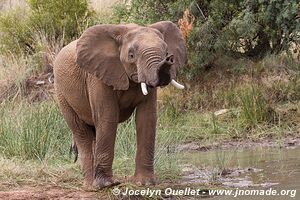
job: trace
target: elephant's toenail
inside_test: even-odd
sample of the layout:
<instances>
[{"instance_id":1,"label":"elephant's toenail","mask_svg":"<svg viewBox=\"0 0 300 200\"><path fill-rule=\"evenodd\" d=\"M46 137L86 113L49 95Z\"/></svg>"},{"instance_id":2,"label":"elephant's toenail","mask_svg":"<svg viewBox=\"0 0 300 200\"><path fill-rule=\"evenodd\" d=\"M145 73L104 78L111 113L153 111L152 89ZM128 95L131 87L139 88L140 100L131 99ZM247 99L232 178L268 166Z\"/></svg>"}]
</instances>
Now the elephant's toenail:
<instances>
[{"instance_id":1,"label":"elephant's toenail","mask_svg":"<svg viewBox=\"0 0 300 200\"><path fill-rule=\"evenodd\" d=\"M151 182L147 181L146 183L145 181L145 186L148 186L152 185Z\"/></svg>"},{"instance_id":2,"label":"elephant's toenail","mask_svg":"<svg viewBox=\"0 0 300 200\"><path fill-rule=\"evenodd\" d=\"M108 181L107 180L104 184L105 188L106 187L112 184L112 182Z\"/></svg>"}]
</instances>

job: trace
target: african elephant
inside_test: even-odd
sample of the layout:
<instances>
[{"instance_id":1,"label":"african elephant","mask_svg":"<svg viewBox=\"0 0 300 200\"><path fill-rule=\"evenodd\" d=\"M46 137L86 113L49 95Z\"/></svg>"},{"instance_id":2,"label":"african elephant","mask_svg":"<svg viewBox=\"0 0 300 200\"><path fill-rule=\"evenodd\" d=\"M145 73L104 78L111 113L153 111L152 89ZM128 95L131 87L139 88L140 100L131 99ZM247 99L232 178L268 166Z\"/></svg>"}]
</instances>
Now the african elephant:
<instances>
[{"instance_id":1,"label":"african elephant","mask_svg":"<svg viewBox=\"0 0 300 200\"><path fill-rule=\"evenodd\" d=\"M185 42L180 31L174 23L167 21L163 21L145 27L133 24L123 25L97 25L87 29L78 40L73 41L62 49L58 54L54 62L54 78L56 93L60 108L67 123L73 134L73 139L78 148L80 161L84 177L84 186L98 189L118 183L113 179L112 166L117 125L129 118L135 110L136 114L137 148L135 162L135 173L131 180L135 183L141 185L154 184L155 180L153 163L154 155L157 114L156 107L157 87L170 84L182 89L184 86L176 82L176 69L185 64L187 59Z\"/></svg>"}]
</instances>

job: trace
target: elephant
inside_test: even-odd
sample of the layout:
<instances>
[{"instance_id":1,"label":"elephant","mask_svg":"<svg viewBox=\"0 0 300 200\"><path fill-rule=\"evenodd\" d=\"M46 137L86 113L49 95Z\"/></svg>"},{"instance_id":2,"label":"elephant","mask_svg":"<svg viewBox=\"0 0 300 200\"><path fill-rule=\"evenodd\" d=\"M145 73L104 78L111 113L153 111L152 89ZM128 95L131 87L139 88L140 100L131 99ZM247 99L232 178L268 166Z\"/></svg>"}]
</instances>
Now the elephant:
<instances>
[{"instance_id":1,"label":"elephant","mask_svg":"<svg viewBox=\"0 0 300 200\"><path fill-rule=\"evenodd\" d=\"M112 167L116 134L118 124L125 121L135 112L137 143L134 174L129 180L138 185L146 185L155 184L156 180L154 172L154 156L157 116L157 87L163 87L170 84L180 89L185 87L175 81L178 69L186 64L187 58L185 41L177 25L169 21L162 21L146 26L131 24L107 24L95 25L85 30L79 38L62 48L55 58L53 67L54 75L54 84L59 107L68 126L71 130L73 139L79 154L81 168L84 178L84 187L98 189L119 184L113 176Z\"/></svg>"}]
</instances>

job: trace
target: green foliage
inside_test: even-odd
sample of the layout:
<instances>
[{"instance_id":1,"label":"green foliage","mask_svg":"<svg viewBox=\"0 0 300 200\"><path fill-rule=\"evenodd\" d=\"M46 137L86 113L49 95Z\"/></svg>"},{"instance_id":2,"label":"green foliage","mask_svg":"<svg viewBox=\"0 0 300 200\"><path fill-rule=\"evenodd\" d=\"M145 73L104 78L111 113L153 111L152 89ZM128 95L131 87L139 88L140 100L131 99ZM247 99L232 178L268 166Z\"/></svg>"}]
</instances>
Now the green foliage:
<instances>
[{"instance_id":1,"label":"green foliage","mask_svg":"<svg viewBox=\"0 0 300 200\"><path fill-rule=\"evenodd\" d=\"M149 0L151 1L136 0L134 1L125 1L122 3L118 5L114 6L114 13L120 23L121 21L126 22L131 22L139 24L146 24L151 23L154 21L159 21L160 17L160 16L164 16L166 14L164 11L164 15L157 15L156 12L160 4L155 1ZM142 16L141 13L145 13Z\"/></svg>"},{"instance_id":2,"label":"green foliage","mask_svg":"<svg viewBox=\"0 0 300 200\"><path fill-rule=\"evenodd\" d=\"M299 34L300 26L300 21L298 13L300 2L296 0L280 0L276 1L262 0L253 1L245 0L241 3L241 8L238 15L228 24L228 27L232 32L230 40L236 40L232 50L242 48L248 56L264 56L268 52L278 53L284 50L289 52L290 42L299 42L300 38ZM243 39L243 42L237 42L239 38Z\"/></svg>"},{"instance_id":3,"label":"green foliage","mask_svg":"<svg viewBox=\"0 0 300 200\"><path fill-rule=\"evenodd\" d=\"M10 157L16 157L23 160L37 160L50 162L55 161L62 161L68 159L69 153L69 149L71 142L71 133L65 122L57 105L54 101L47 101L37 104L31 104L24 101L18 102L12 102L8 101L2 103L0 109L0 148L1 156ZM174 147L174 145L183 139L183 135L178 132L174 135L174 124L166 119L169 116L164 116L164 118L159 120L167 124L158 128L155 159L155 167L159 173L158 176L163 180L169 179L172 180L178 176L180 172L175 156L169 152L169 148ZM114 167L116 175L133 173L136 148L136 141L135 118L133 116L126 122L119 125L115 149L115 156Z\"/></svg>"},{"instance_id":4,"label":"green foliage","mask_svg":"<svg viewBox=\"0 0 300 200\"><path fill-rule=\"evenodd\" d=\"M17 10L13 11L0 15L0 52L13 53L19 54L19 53L23 51L26 52L30 52L31 51L31 47L33 43L32 30L28 25L28 17L26 11L21 9L15 9Z\"/></svg>"},{"instance_id":5,"label":"green foliage","mask_svg":"<svg viewBox=\"0 0 300 200\"><path fill-rule=\"evenodd\" d=\"M94 23L95 19L94 12L89 9L87 0L67 0L59 1L51 0L47 1L39 0L29 0L27 1L29 8L19 8L15 11L11 11L0 16L0 51L6 53L10 52L16 54L34 54L38 51L42 43L56 43L60 44L63 40L63 46L79 36L86 28Z\"/></svg>"},{"instance_id":6,"label":"green foliage","mask_svg":"<svg viewBox=\"0 0 300 200\"><path fill-rule=\"evenodd\" d=\"M158 175L161 180L167 180L165 179L174 180L179 175L180 171L176 159L176 155L173 155L168 152L169 148L183 139L182 134L178 134L174 135L174 133L170 127L166 128L163 126L158 128L157 133L157 137L155 157L155 168L157 169ZM135 166L136 141L135 118L133 115L127 122L123 123L118 126L118 132L116 140L115 152L116 158L114 162L114 172L117 174L132 174ZM165 115L163 118L158 121L164 121L166 126L170 125L171 122L166 122L166 117Z\"/></svg>"},{"instance_id":7,"label":"green foliage","mask_svg":"<svg viewBox=\"0 0 300 200\"><path fill-rule=\"evenodd\" d=\"M63 1L50 0L46 1L42 0L27 0L31 11L30 21L30 25L40 31L52 36L53 34L56 38L61 37L65 38L66 42L70 42L72 40L76 37L78 37L80 33L93 23L93 17L94 13L91 11L89 9L87 0L61 0Z\"/></svg>"},{"instance_id":8,"label":"green foliage","mask_svg":"<svg viewBox=\"0 0 300 200\"><path fill-rule=\"evenodd\" d=\"M240 91L239 98L240 96L241 106L241 117L247 127L247 125L251 126L255 126L262 122L268 121L269 113L268 105L265 97L259 87L253 85L249 88L243 88L243 91Z\"/></svg>"},{"instance_id":9,"label":"green foliage","mask_svg":"<svg viewBox=\"0 0 300 200\"><path fill-rule=\"evenodd\" d=\"M67 154L70 143L70 133L63 119L57 106L54 102L47 102L36 105L31 105L25 102L22 102L17 105L12 102L8 102L1 106L0 113L1 120L0 125L0 148L3 155L11 157L12 156L16 156L25 159L37 159L41 160L48 158L60 157Z\"/></svg>"},{"instance_id":10,"label":"green foliage","mask_svg":"<svg viewBox=\"0 0 300 200\"><path fill-rule=\"evenodd\" d=\"M189 36L187 41L189 53L189 62L192 67L186 74L188 78L192 78L198 74L204 68L212 66L216 58L220 57L226 54L233 57L249 57L262 58L269 53L273 53L277 54L283 51L290 53L291 47L291 43L300 43L300 38L299 34L300 28L300 23L299 10L300 2L297 0L280 0L276 1L262 0L231 0L227 1L219 0L194 0L182 1L178 0L174 1L165 1L149 0L145 1L139 0L131 0L131 7L126 3L116 8L115 13L119 21L132 22L140 24L148 24L162 20L169 20L176 22L181 18L185 9L189 9L191 13L195 16L194 28ZM299 51L299 49L294 49L294 51Z\"/></svg>"}]
</instances>

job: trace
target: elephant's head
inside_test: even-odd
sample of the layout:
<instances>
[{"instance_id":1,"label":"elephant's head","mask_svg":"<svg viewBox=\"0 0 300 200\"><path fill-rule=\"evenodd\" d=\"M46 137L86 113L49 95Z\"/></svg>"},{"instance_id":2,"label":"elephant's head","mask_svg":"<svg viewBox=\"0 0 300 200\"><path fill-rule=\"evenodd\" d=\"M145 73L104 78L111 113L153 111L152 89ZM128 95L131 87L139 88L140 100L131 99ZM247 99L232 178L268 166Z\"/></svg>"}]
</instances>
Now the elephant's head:
<instances>
[{"instance_id":1,"label":"elephant's head","mask_svg":"<svg viewBox=\"0 0 300 200\"><path fill-rule=\"evenodd\" d=\"M144 27L132 24L128 25L96 25L86 30L77 42L77 64L82 68L101 79L107 85L112 86L116 90L127 90L129 86L129 79L137 83L141 83L142 91L145 96L148 93L147 86L153 87L164 86L170 83L181 90L184 87L175 81L176 76L176 72L180 66L184 65L186 61L186 51L185 42L180 31L173 22L163 21Z\"/></svg>"}]
</instances>

